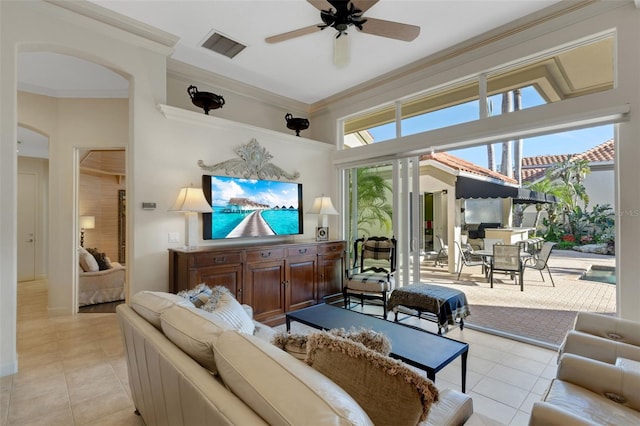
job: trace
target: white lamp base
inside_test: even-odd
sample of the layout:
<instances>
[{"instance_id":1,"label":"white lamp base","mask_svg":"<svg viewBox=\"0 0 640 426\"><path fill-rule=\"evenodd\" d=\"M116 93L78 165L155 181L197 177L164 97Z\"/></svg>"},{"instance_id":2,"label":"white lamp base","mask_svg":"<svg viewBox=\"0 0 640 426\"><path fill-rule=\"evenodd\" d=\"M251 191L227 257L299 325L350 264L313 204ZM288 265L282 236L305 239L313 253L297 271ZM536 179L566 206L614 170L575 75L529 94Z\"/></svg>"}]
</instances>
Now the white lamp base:
<instances>
[{"instance_id":1,"label":"white lamp base","mask_svg":"<svg viewBox=\"0 0 640 426\"><path fill-rule=\"evenodd\" d=\"M199 238L198 237L198 213L194 212L185 212L185 245L187 249L193 249L198 247Z\"/></svg>"}]
</instances>

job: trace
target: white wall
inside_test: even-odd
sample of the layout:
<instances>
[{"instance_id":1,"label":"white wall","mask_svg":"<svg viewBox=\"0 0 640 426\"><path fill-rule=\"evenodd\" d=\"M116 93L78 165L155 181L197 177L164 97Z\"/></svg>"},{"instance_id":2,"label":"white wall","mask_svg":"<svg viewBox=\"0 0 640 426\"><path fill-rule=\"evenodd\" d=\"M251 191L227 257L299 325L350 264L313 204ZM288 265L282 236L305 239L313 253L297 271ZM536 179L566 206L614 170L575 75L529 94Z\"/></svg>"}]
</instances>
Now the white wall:
<instances>
[{"instance_id":1,"label":"white wall","mask_svg":"<svg viewBox=\"0 0 640 426\"><path fill-rule=\"evenodd\" d=\"M587 194L589 194L589 210L596 205L603 205L608 204L613 208L615 208L615 178L614 169L609 170L594 170L585 177L584 184Z\"/></svg>"},{"instance_id":2,"label":"white wall","mask_svg":"<svg viewBox=\"0 0 640 426\"><path fill-rule=\"evenodd\" d=\"M1 181L0 228L0 294L0 376L17 371L18 357L16 350L16 206L15 202L17 174L15 145L18 120L28 122L50 138L50 215L49 310L51 314L72 314L75 310L75 248L77 243L76 200L73 189L77 182L75 148L96 146L127 148L127 269L128 295L144 289L168 290L168 232L184 233L184 218L179 214L167 211L182 186L199 182L203 173L197 166L198 159L210 164L238 157L233 150L255 139L273 155L272 163L288 171L300 171L305 205L309 207L316 195L336 193L334 173L330 164L331 145L204 115L200 112L189 112L178 118L167 118L157 107L166 103L166 58L170 52L169 48L79 16L50 4L39 2L1 2L0 7L2 55L0 90ZM16 67L17 55L20 50L55 51L80 57L104 65L128 78L130 83L129 108L104 109L102 102L92 109L70 100L43 99L41 104L35 106L27 100L31 96L23 93L17 111ZM284 123L284 113L277 108L263 113L256 121L261 122L277 117ZM305 235L297 239L313 238L317 218L309 217L305 219ZM157 202L157 209L150 211L141 209L142 201ZM337 230L337 219L331 218L330 229ZM260 108L251 110L255 115ZM279 128L274 122L270 127Z\"/></svg>"}]
</instances>

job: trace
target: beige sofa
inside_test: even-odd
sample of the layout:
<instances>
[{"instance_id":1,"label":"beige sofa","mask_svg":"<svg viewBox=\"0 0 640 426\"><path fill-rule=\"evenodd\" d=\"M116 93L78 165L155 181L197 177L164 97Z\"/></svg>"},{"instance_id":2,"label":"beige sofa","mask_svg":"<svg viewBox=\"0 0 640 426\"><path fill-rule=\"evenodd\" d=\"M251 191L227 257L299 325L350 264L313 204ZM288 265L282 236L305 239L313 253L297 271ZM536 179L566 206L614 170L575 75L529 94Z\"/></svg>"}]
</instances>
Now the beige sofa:
<instances>
[{"instance_id":1,"label":"beige sofa","mask_svg":"<svg viewBox=\"0 0 640 426\"><path fill-rule=\"evenodd\" d=\"M614 425L640 425L640 373L634 365L630 367L623 362L614 365L572 354L564 354L561 358L556 376L543 396L542 401L534 403L529 423L530 426Z\"/></svg>"},{"instance_id":2,"label":"beige sofa","mask_svg":"<svg viewBox=\"0 0 640 426\"><path fill-rule=\"evenodd\" d=\"M146 425L195 425L322 424L372 425L367 414L346 391L313 368L268 342L274 334L273 329L254 322L255 331L251 334L238 332L231 327L218 324L219 329L201 322L199 310L191 306L178 296L166 293L140 292L132 298L130 305L121 304L116 309L123 336L132 398ZM439 402L433 404L424 425L485 424L483 418L473 414L472 400L468 396L454 390L440 390ZM389 395L389 403L394 404L393 395Z\"/></svg>"},{"instance_id":3,"label":"beige sofa","mask_svg":"<svg viewBox=\"0 0 640 426\"><path fill-rule=\"evenodd\" d=\"M620 357L640 362L640 323L607 315L587 312L579 312L576 317L574 329L568 332L560 349L560 354L571 353L611 364L615 364Z\"/></svg>"},{"instance_id":4,"label":"beige sofa","mask_svg":"<svg viewBox=\"0 0 640 426\"><path fill-rule=\"evenodd\" d=\"M111 262L112 268L109 269L87 272L80 270L79 275L78 302L78 306L82 306L121 300L125 300L125 278L126 268L118 262Z\"/></svg>"},{"instance_id":5,"label":"beige sofa","mask_svg":"<svg viewBox=\"0 0 640 426\"><path fill-rule=\"evenodd\" d=\"M574 328L568 332L559 352L559 364L556 377L552 382L541 402L535 403L531 413L530 425L629 425L640 424L640 323L596 313L579 312L576 317Z\"/></svg>"}]
</instances>

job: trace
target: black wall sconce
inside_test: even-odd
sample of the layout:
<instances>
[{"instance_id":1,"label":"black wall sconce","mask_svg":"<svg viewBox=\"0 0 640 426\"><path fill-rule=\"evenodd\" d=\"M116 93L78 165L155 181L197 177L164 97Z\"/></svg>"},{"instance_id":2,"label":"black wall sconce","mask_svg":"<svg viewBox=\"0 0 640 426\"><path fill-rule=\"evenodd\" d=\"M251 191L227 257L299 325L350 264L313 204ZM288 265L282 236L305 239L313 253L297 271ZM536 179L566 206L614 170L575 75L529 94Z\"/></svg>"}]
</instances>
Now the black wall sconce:
<instances>
[{"instance_id":1,"label":"black wall sconce","mask_svg":"<svg viewBox=\"0 0 640 426\"><path fill-rule=\"evenodd\" d=\"M444 195L448 194L448 190L444 189L446 190L442 190L442 194Z\"/></svg>"}]
</instances>

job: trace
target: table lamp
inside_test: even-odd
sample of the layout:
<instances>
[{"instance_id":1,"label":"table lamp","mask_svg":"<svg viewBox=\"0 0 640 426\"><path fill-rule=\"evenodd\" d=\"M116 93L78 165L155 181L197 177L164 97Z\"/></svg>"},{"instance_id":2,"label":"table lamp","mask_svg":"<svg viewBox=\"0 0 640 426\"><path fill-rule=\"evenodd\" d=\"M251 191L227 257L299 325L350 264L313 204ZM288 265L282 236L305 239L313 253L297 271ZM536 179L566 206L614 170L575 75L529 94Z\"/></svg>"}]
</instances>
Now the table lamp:
<instances>
[{"instance_id":1,"label":"table lamp","mask_svg":"<svg viewBox=\"0 0 640 426\"><path fill-rule=\"evenodd\" d=\"M175 202L169 211L185 212L185 246L189 249L197 248L198 238L197 232L198 228L198 213L212 212L212 207L207 201L201 188L187 187L182 187Z\"/></svg>"},{"instance_id":2,"label":"table lamp","mask_svg":"<svg viewBox=\"0 0 640 426\"><path fill-rule=\"evenodd\" d=\"M334 207L330 198L330 197L322 195L321 197L316 197L311 208L307 213L312 214L318 214L318 225L316 231L316 241L323 241L328 239L329 232L328 227L328 215L339 215L339 212Z\"/></svg>"}]
</instances>

